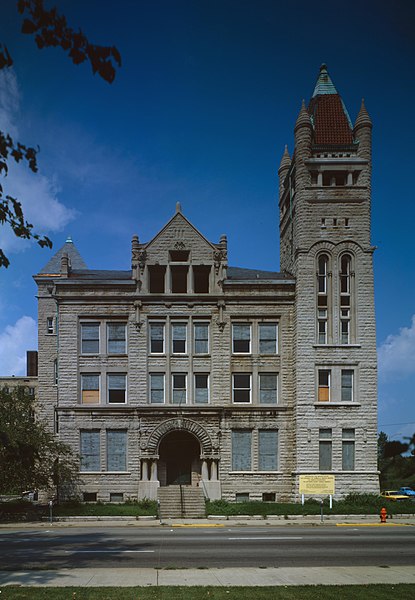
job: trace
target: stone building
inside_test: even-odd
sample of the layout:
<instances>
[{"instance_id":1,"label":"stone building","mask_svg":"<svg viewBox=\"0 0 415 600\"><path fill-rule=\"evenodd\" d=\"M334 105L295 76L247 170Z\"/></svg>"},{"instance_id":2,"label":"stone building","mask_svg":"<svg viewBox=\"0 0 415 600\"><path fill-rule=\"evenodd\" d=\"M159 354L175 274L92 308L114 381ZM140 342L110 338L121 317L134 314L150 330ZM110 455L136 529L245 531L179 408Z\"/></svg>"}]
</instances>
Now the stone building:
<instances>
[{"instance_id":1,"label":"stone building","mask_svg":"<svg viewBox=\"0 0 415 600\"><path fill-rule=\"evenodd\" d=\"M300 474L335 474L337 497L353 491L377 492L377 378L372 254L370 241L371 121L363 103L354 126L323 64L308 108L303 104L295 126L295 149L291 158L286 148L279 168L281 273L227 266L227 236L210 243L185 217L180 206L165 227L147 244L132 237L131 271L89 270L70 239L35 277L39 290L39 393L43 413L63 441L70 443L80 455L84 500L120 501L130 498L156 498L160 489L179 484L200 489L210 499L296 500Z\"/></svg>"}]
</instances>

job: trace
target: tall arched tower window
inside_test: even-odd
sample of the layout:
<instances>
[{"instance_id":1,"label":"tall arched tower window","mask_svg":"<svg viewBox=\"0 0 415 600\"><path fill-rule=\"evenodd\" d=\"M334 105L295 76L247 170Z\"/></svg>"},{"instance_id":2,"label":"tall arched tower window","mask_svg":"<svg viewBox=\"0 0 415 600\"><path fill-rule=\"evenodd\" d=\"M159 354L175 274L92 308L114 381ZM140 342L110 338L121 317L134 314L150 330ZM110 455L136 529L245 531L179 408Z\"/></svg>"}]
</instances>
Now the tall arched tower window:
<instances>
[{"instance_id":1,"label":"tall arched tower window","mask_svg":"<svg viewBox=\"0 0 415 600\"><path fill-rule=\"evenodd\" d=\"M327 254L320 254L317 258L317 343L322 344L327 344L329 335L329 321L328 317L329 313L329 280L328 276L329 272L329 258Z\"/></svg>"},{"instance_id":2,"label":"tall arched tower window","mask_svg":"<svg viewBox=\"0 0 415 600\"><path fill-rule=\"evenodd\" d=\"M340 258L339 279L340 301L340 344L347 344L351 343L351 322L352 300L351 277L352 257L348 254L343 254Z\"/></svg>"}]
</instances>

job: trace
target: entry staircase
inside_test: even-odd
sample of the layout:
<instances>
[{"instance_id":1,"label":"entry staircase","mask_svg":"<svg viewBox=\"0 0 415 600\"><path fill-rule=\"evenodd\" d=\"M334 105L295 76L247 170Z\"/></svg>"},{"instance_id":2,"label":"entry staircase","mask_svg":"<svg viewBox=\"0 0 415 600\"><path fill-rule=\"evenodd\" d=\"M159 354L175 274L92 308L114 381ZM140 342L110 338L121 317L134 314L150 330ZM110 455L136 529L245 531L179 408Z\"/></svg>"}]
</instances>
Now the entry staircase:
<instances>
[{"instance_id":1,"label":"entry staircase","mask_svg":"<svg viewBox=\"0 0 415 600\"><path fill-rule=\"evenodd\" d=\"M160 518L204 518L206 514L204 494L202 488L180 485L172 485L158 488L158 497L160 514Z\"/></svg>"}]
</instances>

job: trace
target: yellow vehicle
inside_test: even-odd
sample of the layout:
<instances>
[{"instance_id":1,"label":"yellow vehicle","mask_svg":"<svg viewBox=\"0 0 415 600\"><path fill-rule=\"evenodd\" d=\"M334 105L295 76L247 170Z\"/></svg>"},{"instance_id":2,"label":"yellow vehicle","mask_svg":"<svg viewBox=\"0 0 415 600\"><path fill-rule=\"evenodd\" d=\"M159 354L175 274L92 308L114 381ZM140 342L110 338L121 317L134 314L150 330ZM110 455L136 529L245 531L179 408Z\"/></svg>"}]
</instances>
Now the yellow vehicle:
<instances>
[{"instance_id":1,"label":"yellow vehicle","mask_svg":"<svg viewBox=\"0 0 415 600\"><path fill-rule=\"evenodd\" d=\"M385 498L392 501L401 501L408 500L408 496L406 496L402 494L397 491L393 491L389 490L387 491L382 491L380 495L383 498Z\"/></svg>"}]
</instances>

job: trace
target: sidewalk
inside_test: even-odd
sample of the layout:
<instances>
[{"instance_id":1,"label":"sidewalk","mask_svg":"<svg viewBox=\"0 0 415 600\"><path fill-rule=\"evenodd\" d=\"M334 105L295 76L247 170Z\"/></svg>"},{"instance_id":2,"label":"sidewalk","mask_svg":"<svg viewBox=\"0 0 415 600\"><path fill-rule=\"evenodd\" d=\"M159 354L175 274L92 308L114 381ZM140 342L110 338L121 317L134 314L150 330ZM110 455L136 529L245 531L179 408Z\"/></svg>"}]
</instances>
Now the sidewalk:
<instances>
[{"instance_id":1,"label":"sidewalk","mask_svg":"<svg viewBox=\"0 0 415 600\"><path fill-rule=\"evenodd\" d=\"M415 584L415 570L413 566L399 566L397 567L361 567L257 568L190 569L162 570L147 568L138 568L66 569L50 571L0 572L0 585L59 587L75 586L80 587L96 587L179 586L284 586L309 585L358 585L376 583L394 584L403 583Z\"/></svg>"}]
</instances>

